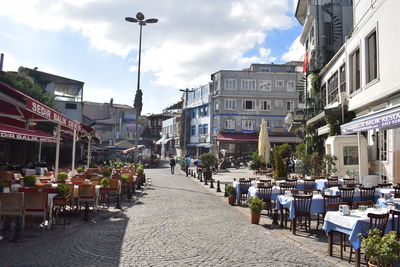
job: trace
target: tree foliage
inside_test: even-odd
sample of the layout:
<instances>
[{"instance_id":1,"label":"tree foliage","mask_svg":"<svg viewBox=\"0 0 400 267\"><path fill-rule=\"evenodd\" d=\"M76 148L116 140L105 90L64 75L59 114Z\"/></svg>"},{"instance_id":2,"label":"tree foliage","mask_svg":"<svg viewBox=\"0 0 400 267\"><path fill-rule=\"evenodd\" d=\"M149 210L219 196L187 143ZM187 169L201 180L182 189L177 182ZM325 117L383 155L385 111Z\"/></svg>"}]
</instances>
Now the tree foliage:
<instances>
[{"instance_id":1,"label":"tree foliage","mask_svg":"<svg viewBox=\"0 0 400 267\"><path fill-rule=\"evenodd\" d=\"M286 165L283 160L278 150L274 150L275 166L274 172L274 176L275 180L276 178L287 177L287 174Z\"/></svg>"}]
</instances>

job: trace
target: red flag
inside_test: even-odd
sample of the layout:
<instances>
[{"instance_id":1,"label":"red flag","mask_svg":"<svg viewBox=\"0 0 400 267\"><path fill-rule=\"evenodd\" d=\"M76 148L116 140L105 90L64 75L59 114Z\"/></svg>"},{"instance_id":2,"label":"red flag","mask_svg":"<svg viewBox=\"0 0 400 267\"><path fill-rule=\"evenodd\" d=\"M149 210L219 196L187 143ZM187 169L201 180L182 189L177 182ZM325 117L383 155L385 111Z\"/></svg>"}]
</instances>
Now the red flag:
<instances>
[{"instance_id":1,"label":"red flag","mask_svg":"<svg viewBox=\"0 0 400 267\"><path fill-rule=\"evenodd\" d=\"M308 62L308 51L307 51L304 58L303 67L303 73L307 72Z\"/></svg>"}]
</instances>

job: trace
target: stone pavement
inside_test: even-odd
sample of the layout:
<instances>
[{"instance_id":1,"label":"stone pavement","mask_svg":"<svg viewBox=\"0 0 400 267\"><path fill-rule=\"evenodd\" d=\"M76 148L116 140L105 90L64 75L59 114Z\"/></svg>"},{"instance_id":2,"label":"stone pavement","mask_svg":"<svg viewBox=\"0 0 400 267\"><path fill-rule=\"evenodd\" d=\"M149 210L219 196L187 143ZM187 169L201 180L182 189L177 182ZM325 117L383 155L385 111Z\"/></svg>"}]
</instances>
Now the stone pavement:
<instances>
[{"instance_id":1,"label":"stone pavement","mask_svg":"<svg viewBox=\"0 0 400 267\"><path fill-rule=\"evenodd\" d=\"M178 171L172 176L167 167L156 169L146 169L146 176L151 180L137 201L124 207L123 211L113 210L99 212L91 223L77 223L65 230L60 227L42 232L34 231L26 231L24 242L12 243L6 240L0 241L1 266L20 266L24 265L43 266L118 266L257 266L336 266L326 260L277 237L274 233L262 225L251 225L248 216L235 207L227 206L224 198L215 194L192 178L188 178Z\"/></svg>"}]
</instances>

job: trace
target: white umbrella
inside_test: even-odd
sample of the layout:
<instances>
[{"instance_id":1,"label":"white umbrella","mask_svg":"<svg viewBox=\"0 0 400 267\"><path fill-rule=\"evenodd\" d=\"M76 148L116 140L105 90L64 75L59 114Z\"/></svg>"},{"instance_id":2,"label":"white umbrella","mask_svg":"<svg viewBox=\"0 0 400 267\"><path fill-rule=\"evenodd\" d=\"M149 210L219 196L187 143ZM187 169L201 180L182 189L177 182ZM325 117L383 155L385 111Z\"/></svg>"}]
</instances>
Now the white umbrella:
<instances>
[{"instance_id":1,"label":"white umbrella","mask_svg":"<svg viewBox=\"0 0 400 267\"><path fill-rule=\"evenodd\" d=\"M267 163L269 162L270 152L270 145L268 133L267 124L264 120L263 118L261 123L260 128L258 144L258 148L259 154L264 162Z\"/></svg>"}]
</instances>

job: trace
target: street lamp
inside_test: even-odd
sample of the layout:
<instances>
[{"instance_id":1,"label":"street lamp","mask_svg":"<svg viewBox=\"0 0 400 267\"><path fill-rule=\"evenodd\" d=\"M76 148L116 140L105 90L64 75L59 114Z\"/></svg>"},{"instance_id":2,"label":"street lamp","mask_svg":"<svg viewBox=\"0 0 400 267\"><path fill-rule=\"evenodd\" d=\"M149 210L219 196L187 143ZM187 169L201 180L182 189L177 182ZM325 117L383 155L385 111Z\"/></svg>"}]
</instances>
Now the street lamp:
<instances>
[{"instance_id":1,"label":"street lamp","mask_svg":"<svg viewBox=\"0 0 400 267\"><path fill-rule=\"evenodd\" d=\"M136 13L136 18L128 17L125 18L126 21L134 23L138 23L140 27L139 49L138 54L138 69L137 88L134 103L134 105L136 113L136 118L135 141L135 147L134 154L135 162L136 164L138 162L137 157L138 159L138 144L139 140L138 131L138 120L141 112L142 106L142 94L143 94L140 88L140 78L141 56L141 50L142 30L142 26L145 26L146 24L153 23L157 23L158 19L153 18L145 20L145 16L140 12Z\"/></svg>"},{"instance_id":2,"label":"street lamp","mask_svg":"<svg viewBox=\"0 0 400 267\"><path fill-rule=\"evenodd\" d=\"M187 136L186 129L188 128L187 121L187 112L188 98L188 94L189 92L193 92L193 88L192 90L190 90L188 88L184 89L180 89L178 90L185 93L185 102L184 100L185 106L184 110L185 110L184 114L184 118L183 137L183 154L187 155L186 154L185 152L186 150L186 134Z\"/></svg>"}]
</instances>

